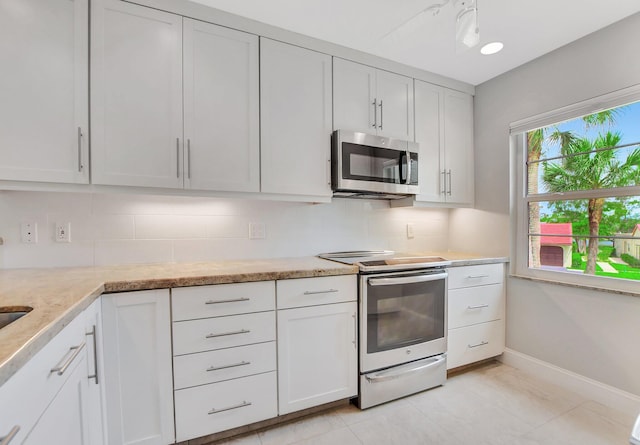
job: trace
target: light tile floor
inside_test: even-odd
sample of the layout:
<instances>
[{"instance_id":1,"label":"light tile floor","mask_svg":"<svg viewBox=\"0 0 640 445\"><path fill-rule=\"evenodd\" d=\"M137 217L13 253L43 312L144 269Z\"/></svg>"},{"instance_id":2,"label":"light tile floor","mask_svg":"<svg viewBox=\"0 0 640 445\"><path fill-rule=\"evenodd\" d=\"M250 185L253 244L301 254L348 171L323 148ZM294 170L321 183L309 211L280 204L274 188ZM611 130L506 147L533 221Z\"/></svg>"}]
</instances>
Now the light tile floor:
<instances>
[{"instance_id":1,"label":"light tile floor","mask_svg":"<svg viewBox=\"0 0 640 445\"><path fill-rule=\"evenodd\" d=\"M535 379L512 367L496 363L449 378L445 386L362 411L354 406L346 406L300 419L272 428L218 443L240 445L285 445L289 444L338 445L431 445L542 445L627 445L634 419L631 414L626 415L557 386Z\"/></svg>"}]
</instances>

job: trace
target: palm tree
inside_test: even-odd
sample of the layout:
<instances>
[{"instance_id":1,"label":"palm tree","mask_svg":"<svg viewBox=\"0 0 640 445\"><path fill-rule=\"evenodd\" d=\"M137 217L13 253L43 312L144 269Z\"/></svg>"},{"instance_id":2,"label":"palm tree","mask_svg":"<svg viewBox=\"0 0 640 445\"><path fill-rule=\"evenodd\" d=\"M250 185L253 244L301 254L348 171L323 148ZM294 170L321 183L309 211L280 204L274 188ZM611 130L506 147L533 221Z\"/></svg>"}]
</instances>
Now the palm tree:
<instances>
[{"instance_id":1,"label":"palm tree","mask_svg":"<svg viewBox=\"0 0 640 445\"><path fill-rule=\"evenodd\" d=\"M640 176L640 148L637 148L623 161L616 156L615 150L605 150L617 146L621 139L620 133L607 131L592 141L586 138L571 137L561 147L561 152L564 157L560 163L546 161L543 165L543 181L550 192L560 192L601 189L607 189L639 184ZM598 242L599 228L606 198L588 198L589 242L585 274L595 274L595 269L598 251Z\"/></svg>"}]
</instances>

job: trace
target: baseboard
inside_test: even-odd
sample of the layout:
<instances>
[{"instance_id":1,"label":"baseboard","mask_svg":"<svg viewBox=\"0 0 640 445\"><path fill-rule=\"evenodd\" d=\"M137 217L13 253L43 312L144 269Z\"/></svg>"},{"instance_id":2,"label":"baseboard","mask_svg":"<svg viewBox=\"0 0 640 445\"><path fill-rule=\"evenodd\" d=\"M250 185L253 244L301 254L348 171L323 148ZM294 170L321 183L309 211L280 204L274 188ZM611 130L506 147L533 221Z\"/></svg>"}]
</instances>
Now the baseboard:
<instances>
[{"instance_id":1,"label":"baseboard","mask_svg":"<svg viewBox=\"0 0 640 445\"><path fill-rule=\"evenodd\" d=\"M636 395L602 383L543 361L527 355L507 348L502 356L498 358L502 363L519 369L536 377L563 387L575 392L585 397L628 414L634 417L640 412L640 397Z\"/></svg>"}]
</instances>

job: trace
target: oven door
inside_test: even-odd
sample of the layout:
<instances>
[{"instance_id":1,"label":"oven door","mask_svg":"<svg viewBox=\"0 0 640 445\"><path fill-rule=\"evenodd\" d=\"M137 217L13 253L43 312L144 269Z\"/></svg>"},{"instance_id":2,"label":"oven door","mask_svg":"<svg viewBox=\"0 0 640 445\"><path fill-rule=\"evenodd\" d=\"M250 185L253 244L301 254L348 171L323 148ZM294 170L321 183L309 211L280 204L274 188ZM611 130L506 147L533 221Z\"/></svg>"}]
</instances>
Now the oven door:
<instances>
[{"instance_id":1,"label":"oven door","mask_svg":"<svg viewBox=\"0 0 640 445\"><path fill-rule=\"evenodd\" d=\"M361 298L360 305L360 372L364 373L428 357L446 352L447 346L447 272L443 270L431 270L382 274L362 275L360 279Z\"/></svg>"}]
</instances>

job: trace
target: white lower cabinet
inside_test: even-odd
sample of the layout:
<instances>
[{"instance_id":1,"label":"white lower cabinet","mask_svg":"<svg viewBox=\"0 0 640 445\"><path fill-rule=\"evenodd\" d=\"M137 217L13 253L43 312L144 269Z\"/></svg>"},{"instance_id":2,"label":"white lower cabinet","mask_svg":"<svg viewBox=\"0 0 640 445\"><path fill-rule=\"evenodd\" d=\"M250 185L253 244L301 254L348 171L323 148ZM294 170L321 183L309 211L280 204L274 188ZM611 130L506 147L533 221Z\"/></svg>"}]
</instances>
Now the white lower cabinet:
<instances>
[{"instance_id":1,"label":"white lower cabinet","mask_svg":"<svg viewBox=\"0 0 640 445\"><path fill-rule=\"evenodd\" d=\"M27 445L57 444L62 445L84 445L90 443L87 419L88 413L88 382L86 372L87 357L83 355L76 365L69 370L70 374L67 380L23 443Z\"/></svg>"},{"instance_id":2,"label":"white lower cabinet","mask_svg":"<svg viewBox=\"0 0 640 445\"><path fill-rule=\"evenodd\" d=\"M272 280L263 282L228 284L179 288L172 289L173 335L176 441L184 441L275 417L279 414L277 408L275 284Z\"/></svg>"},{"instance_id":3,"label":"white lower cabinet","mask_svg":"<svg viewBox=\"0 0 640 445\"><path fill-rule=\"evenodd\" d=\"M355 276L343 276L277 281L278 318L278 373L279 413L281 415L342 399L357 396L357 297ZM297 297L297 307L280 309L282 301L288 304ZM317 301L322 295L332 304L322 304ZM344 302L334 302L336 295L341 295Z\"/></svg>"},{"instance_id":4,"label":"white lower cabinet","mask_svg":"<svg viewBox=\"0 0 640 445\"><path fill-rule=\"evenodd\" d=\"M143 445L164 445L175 443L171 345L170 302L169 289L163 289L102 295L104 344L106 398L108 443L114 445L136 444Z\"/></svg>"},{"instance_id":5,"label":"white lower cabinet","mask_svg":"<svg viewBox=\"0 0 640 445\"><path fill-rule=\"evenodd\" d=\"M505 347L505 306L504 267L502 263L454 267L449 269L448 292L448 347L447 368L451 369L502 354Z\"/></svg>"},{"instance_id":6,"label":"white lower cabinet","mask_svg":"<svg viewBox=\"0 0 640 445\"><path fill-rule=\"evenodd\" d=\"M91 383L88 372L88 362L95 358L90 352L87 343L92 341L85 335L85 312L73 320L0 388L0 437L4 437L7 443L66 445L102 444L101 431L91 431L99 427L90 420L101 417L101 407L92 396L90 388ZM11 440L7 437L12 430L15 434Z\"/></svg>"}]
</instances>

